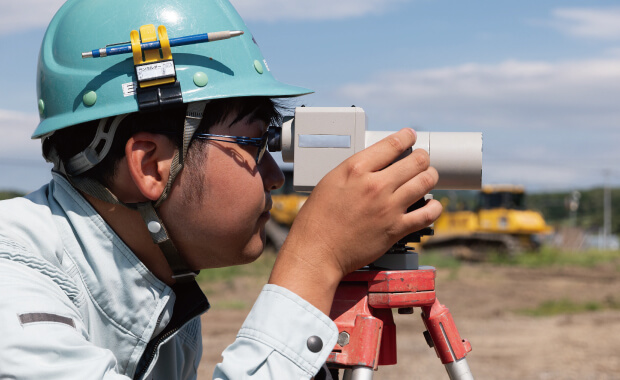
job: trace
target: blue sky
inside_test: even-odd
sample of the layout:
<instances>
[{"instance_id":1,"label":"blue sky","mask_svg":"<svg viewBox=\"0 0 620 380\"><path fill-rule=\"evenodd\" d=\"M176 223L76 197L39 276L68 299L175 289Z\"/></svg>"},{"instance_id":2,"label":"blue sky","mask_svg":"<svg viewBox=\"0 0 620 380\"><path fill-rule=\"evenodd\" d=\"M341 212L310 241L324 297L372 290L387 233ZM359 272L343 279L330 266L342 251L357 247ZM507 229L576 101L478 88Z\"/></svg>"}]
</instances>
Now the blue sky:
<instances>
[{"instance_id":1,"label":"blue sky","mask_svg":"<svg viewBox=\"0 0 620 380\"><path fill-rule=\"evenodd\" d=\"M311 106L348 106L354 104L365 109L372 130L396 130L407 125L429 131L481 131L484 135L483 182L488 183L520 183L531 191L573 190L600 186L605 182L604 170L612 170L608 179L613 186L620 186L620 5L617 0L559 1L367 0L261 0L232 0L254 35L273 73L279 80L313 89L315 94L300 98L298 102ZM0 4L0 46L5 54L0 62L2 90L0 96L0 189L34 190L49 179L49 167L41 158L38 141L30 141L29 137L38 122L35 89L35 74L39 45L47 24L62 2L57 0L21 0Z\"/></svg>"}]
</instances>

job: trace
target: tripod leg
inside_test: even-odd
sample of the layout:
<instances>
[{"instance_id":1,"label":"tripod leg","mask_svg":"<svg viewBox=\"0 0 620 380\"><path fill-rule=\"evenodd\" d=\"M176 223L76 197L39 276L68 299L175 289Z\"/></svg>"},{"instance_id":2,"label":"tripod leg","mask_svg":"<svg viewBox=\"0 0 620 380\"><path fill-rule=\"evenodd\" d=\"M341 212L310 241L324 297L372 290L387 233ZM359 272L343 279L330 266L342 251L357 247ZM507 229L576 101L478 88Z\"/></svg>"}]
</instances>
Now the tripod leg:
<instances>
[{"instance_id":1,"label":"tripod leg","mask_svg":"<svg viewBox=\"0 0 620 380\"><path fill-rule=\"evenodd\" d=\"M468 341L461 338L456 327L453 319L449 310L435 299L434 303L430 306L423 307L422 319L427 329L425 335L430 346L435 348L437 355L445 366L451 380L468 380L473 378L465 357L471 350L471 346Z\"/></svg>"},{"instance_id":2,"label":"tripod leg","mask_svg":"<svg viewBox=\"0 0 620 380\"><path fill-rule=\"evenodd\" d=\"M473 380L474 378L467 363L466 358L462 358L451 363L445 364L445 367L448 373L451 380Z\"/></svg>"},{"instance_id":3,"label":"tripod leg","mask_svg":"<svg viewBox=\"0 0 620 380\"><path fill-rule=\"evenodd\" d=\"M372 380L373 376L373 369L369 367L358 366L351 369L346 369L344 372L343 380Z\"/></svg>"}]
</instances>

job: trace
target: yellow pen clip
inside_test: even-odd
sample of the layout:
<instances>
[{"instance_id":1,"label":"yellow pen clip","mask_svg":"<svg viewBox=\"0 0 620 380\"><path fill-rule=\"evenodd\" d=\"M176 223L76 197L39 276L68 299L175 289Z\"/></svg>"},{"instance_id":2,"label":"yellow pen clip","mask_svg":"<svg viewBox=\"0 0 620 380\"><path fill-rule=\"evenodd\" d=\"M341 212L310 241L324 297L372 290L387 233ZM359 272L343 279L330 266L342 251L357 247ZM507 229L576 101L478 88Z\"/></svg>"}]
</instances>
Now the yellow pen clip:
<instances>
[{"instance_id":1,"label":"yellow pen clip","mask_svg":"<svg viewBox=\"0 0 620 380\"><path fill-rule=\"evenodd\" d=\"M161 25L156 30L153 24L140 26L139 32L133 29L130 34L134 64L136 68L136 72L140 88L155 86L170 83L174 83L176 79L176 73L172 57L169 40L165 26ZM142 50L141 43L157 42L159 36L160 49Z\"/></svg>"}]
</instances>

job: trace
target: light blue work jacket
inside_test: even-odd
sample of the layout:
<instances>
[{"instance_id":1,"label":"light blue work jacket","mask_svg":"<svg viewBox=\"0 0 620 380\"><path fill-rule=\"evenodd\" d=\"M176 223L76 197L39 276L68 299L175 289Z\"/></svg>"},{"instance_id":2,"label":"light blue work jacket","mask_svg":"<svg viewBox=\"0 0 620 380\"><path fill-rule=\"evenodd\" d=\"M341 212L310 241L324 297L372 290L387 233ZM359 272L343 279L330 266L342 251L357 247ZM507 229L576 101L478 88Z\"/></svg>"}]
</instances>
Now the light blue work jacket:
<instances>
[{"instance_id":1,"label":"light blue work jacket","mask_svg":"<svg viewBox=\"0 0 620 380\"><path fill-rule=\"evenodd\" d=\"M54 173L53 180L47 185L25 197L0 202L0 378L49 380L60 379L194 379L202 353L200 314L207 310L208 302L196 284L169 287L155 277L131 251L82 196L61 176ZM292 292L274 285L266 285L232 345L225 350L214 374L215 379L309 379L320 369L337 340L338 329L329 318ZM307 344L311 336L313 344Z\"/></svg>"}]
</instances>

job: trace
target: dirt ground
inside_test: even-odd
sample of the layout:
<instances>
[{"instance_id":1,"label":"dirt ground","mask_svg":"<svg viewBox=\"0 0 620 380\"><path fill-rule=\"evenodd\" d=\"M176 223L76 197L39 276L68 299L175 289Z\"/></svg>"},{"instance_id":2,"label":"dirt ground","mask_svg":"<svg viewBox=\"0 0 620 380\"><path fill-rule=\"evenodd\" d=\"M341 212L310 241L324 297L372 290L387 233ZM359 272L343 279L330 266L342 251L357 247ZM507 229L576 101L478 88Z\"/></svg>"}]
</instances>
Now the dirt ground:
<instances>
[{"instance_id":1,"label":"dirt ground","mask_svg":"<svg viewBox=\"0 0 620 380\"><path fill-rule=\"evenodd\" d=\"M620 308L604 306L601 310L549 316L526 316L518 310L537 308L542 302L568 300L578 305L593 301L600 305L618 305L620 301L620 262L593 268L580 267L531 269L520 267L495 266L488 264L466 264L454 269L439 269L437 275L436 286L438 299L450 309L462 337L471 341L473 350L466 358L476 379L620 379ZM209 379L223 349L232 342L264 280L245 278L219 285L213 290L219 294L210 297L213 307L203 318L204 355L199 371L199 379ZM432 349L427 346L422 335L424 328L418 309L414 315L395 315L397 329L399 365L380 367L374 379L449 379L444 368Z\"/></svg>"}]
</instances>

